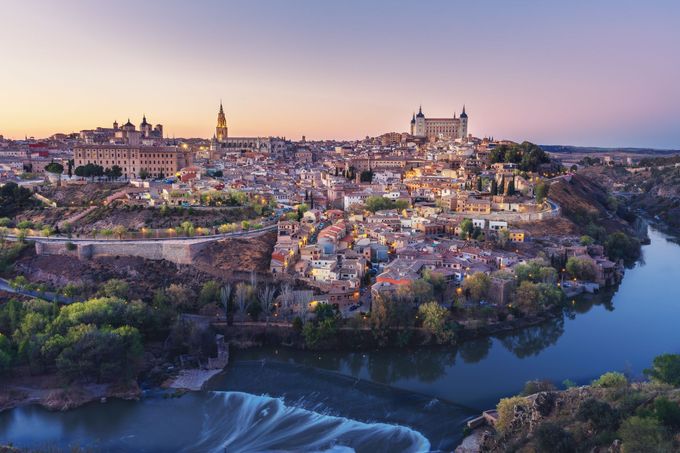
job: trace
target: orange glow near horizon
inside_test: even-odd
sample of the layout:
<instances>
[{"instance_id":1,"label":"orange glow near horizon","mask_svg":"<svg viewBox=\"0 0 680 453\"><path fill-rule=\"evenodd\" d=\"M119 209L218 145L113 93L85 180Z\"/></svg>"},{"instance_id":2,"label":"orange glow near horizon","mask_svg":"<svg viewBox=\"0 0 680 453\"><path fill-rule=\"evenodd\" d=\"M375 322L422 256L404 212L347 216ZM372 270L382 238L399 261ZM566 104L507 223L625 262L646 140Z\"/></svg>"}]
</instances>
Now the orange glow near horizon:
<instances>
[{"instance_id":1,"label":"orange glow near horizon","mask_svg":"<svg viewBox=\"0 0 680 453\"><path fill-rule=\"evenodd\" d=\"M167 137L212 137L219 103L223 99L230 136L284 136L291 139L358 139L387 132L407 132L411 114L421 103L427 117L452 116L466 103L472 135L550 143L613 146L680 147L680 131L675 123L680 114L680 60L675 57L680 36L680 2L662 2L655 8L606 0L590 4L534 4L431 2L426 13L401 0L365 2L349 0L340 4L302 0L294 5L278 1L161 3L119 0L112 9L109 2L12 0L0 4L3 25L0 29L0 134L8 138L46 137L57 132L70 133L129 120L138 125L144 113L153 124L162 123Z\"/></svg>"}]
</instances>

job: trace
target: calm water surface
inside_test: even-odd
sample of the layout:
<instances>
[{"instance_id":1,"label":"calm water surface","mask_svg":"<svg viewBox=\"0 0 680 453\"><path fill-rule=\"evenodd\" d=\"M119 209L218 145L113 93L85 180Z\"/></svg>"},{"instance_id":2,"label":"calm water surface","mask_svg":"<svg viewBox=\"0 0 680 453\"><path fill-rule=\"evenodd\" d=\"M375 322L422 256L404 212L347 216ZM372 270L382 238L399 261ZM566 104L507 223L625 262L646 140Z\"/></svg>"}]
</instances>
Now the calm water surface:
<instances>
[{"instance_id":1,"label":"calm water surface","mask_svg":"<svg viewBox=\"0 0 680 453\"><path fill-rule=\"evenodd\" d=\"M475 340L456 348L431 348L353 353L312 353L273 348L235 353L227 373L211 382L211 390L169 400L152 391L140 403L115 401L102 405L96 403L68 413L52 413L36 407L24 407L0 414L0 440L20 446L67 445L89 445L107 451L262 451L270 450L389 451L450 450L460 441L463 422L483 409L491 408L500 397L518 393L528 379L548 379L560 384L565 378L584 384L608 370L619 370L637 378L657 354L680 351L680 290L680 246L650 228L651 244L643 247L643 260L630 270L617 290L574 302L572 313L561 319L498 338Z\"/></svg>"}]
</instances>

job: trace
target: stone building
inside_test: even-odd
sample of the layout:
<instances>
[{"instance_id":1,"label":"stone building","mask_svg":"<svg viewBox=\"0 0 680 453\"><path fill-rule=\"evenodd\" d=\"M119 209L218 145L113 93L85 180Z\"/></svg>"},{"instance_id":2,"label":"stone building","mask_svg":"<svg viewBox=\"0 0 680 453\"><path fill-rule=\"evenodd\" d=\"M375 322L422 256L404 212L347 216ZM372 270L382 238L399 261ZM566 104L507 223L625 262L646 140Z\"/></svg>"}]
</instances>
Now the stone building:
<instances>
[{"instance_id":1,"label":"stone building","mask_svg":"<svg viewBox=\"0 0 680 453\"><path fill-rule=\"evenodd\" d=\"M76 167L83 166L89 163L95 164L109 169L116 165L122 169L123 177L132 179L140 176L141 170L145 170L150 177L172 176L182 168L192 165L192 152L173 146L144 146L122 145L82 145L74 148L74 159Z\"/></svg>"},{"instance_id":2,"label":"stone building","mask_svg":"<svg viewBox=\"0 0 680 453\"><path fill-rule=\"evenodd\" d=\"M462 139L468 136L468 116L464 105L460 117L456 117L455 112L452 118L426 118L420 107L418 114L414 113L410 124L410 132L413 137L425 138L429 141L435 141L440 138L445 139Z\"/></svg>"}]
</instances>

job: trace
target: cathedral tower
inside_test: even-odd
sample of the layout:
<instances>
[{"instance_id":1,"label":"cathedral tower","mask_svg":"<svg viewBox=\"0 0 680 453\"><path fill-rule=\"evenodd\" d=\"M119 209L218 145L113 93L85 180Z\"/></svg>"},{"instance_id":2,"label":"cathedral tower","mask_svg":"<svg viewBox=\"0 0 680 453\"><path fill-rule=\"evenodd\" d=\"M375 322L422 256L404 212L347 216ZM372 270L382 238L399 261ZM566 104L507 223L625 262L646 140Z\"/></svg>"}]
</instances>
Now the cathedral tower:
<instances>
[{"instance_id":1,"label":"cathedral tower","mask_svg":"<svg viewBox=\"0 0 680 453\"><path fill-rule=\"evenodd\" d=\"M216 138L218 142L225 142L228 136L228 131L226 119L225 114L223 110L222 102L220 102L220 108L217 119L216 134Z\"/></svg>"}]
</instances>

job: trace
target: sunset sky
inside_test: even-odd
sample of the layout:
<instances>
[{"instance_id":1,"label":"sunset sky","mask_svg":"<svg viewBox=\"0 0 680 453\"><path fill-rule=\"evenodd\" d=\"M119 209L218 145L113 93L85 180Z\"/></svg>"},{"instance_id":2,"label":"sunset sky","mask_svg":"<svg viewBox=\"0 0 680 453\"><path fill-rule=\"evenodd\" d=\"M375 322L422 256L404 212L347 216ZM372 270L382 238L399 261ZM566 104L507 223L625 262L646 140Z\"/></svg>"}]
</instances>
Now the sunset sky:
<instances>
[{"instance_id":1,"label":"sunset sky","mask_svg":"<svg viewBox=\"0 0 680 453\"><path fill-rule=\"evenodd\" d=\"M3 0L0 4L0 135L13 138L40 137L131 120L138 125L144 112L152 123L163 123L168 136L212 137L220 98L224 104L230 136L277 135L292 138L358 138L390 131L407 131L411 114L421 103L426 116L451 116L466 104L472 135L557 144L680 148L680 1L399 1L246 0L242 1L57 1Z\"/></svg>"}]
</instances>

